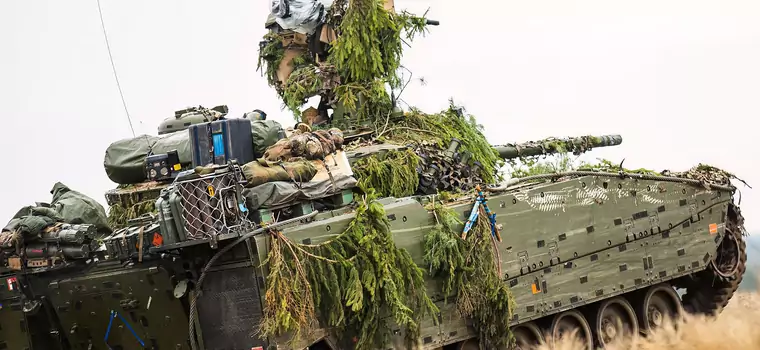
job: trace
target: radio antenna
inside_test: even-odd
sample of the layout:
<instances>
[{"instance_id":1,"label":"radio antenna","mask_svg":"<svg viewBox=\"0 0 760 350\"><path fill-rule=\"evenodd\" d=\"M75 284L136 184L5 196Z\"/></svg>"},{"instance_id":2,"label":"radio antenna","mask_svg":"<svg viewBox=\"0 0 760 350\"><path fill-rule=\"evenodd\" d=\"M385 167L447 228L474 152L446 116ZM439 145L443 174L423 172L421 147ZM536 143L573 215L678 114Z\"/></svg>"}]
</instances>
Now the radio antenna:
<instances>
[{"instance_id":1,"label":"radio antenna","mask_svg":"<svg viewBox=\"0 0 760 350\"><path fill-rule=\"evenodd\" d=\"M122 102L124 108L131 132L134 138L136 136L124 97L123 93L118 77L113 59L103 18L100 0L96 0L97 2L99 15L103 33L105 40L110 62L112 67L113 72L116 83Z\"/></svg>"}]
</instances>

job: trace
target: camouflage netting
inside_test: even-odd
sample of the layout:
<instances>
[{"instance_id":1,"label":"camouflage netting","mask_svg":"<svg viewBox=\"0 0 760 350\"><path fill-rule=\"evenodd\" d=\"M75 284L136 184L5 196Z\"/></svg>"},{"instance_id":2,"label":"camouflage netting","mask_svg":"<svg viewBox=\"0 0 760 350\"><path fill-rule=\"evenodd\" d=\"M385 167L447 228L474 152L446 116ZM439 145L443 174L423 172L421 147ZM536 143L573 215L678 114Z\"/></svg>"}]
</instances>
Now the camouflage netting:
<instances>
[{"instance_id":1,"label":"camouflage netting","mask_svg":"<svg viewBox=\"0 0 760 350\"><path fill-rule=\"evenodd\" d=\"M672 171L668 170L658 171L644 168L632 169L623 167L624 160L618 163L608 159L598 158L594 161L583 161L579 162L569 157L569 153L576 153L571 150L559 148L554 154L519 158L519 163L514 160L508 161L510 177L521 178L536 175L569 172L578 170L585 171L595 171L613 173L621 173L657 176L666 176L697 180L704 184L731 185L731 180L736 180L750 187L746 182L730 172L717 167L701 163L685 171Z\"/></svg>"},{"instance_id":2,"label":"camouflage netting","mask_svg":"<svg viewBox=\"0 0 760 350\"><path fill-rule=\"evenodd\" d=\"M108 213L108 222L111 227L116 230L126 227L129 220L132 220L143 216L147 214L156 214L157 212L155 205L156 199L148 199L125 206L119 203L110 206Z\"/></svg>"},{"instance_id":3,"label":"camouflage netting","mask_svg":"<svg viewBox=\"0 0 760 350\"><path fill-rule=\"evenodd\" d=\"M155 182L145 182L139 184L129 185L131 184L117 186L117 188L106 193L106 200L109 205L108 212L108 222L112 229L117 230L127 226L127 221L141 217L147 214L156 214L155 202L158 198L162 189L168 185Z\"/></svg>"}]
</instances>

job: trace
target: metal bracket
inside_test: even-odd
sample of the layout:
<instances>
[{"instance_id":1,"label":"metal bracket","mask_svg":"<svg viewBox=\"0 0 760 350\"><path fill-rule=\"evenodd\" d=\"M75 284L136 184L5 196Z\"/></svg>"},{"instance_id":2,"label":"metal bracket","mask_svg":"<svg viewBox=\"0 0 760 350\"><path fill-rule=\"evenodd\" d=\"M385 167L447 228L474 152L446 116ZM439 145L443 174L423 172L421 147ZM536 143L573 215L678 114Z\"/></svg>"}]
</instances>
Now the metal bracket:
<instances>
[{"instance_id":1,"label":"metal bracket","mask_svg":"<svg viewBox=\"0 0 760 350\"><path fill-rule=\"evenodd\" d=\"M691 199L688 204L689 208L689 212L691 216L691 222L695 222L699 221L699 216L697 207L697 203L695 199Z\"/></svg>"},{"instance_id":2,"label":"metal bracket","mask_svg":"<svg viewBox=\"0 0 760 350\"><path fill-rule=\"evenodd\" d=\"M629 218L624 220L624 230L626 234L627 240L628 242L633 241L636 239L635 232L633 232L634 227L635 225L632 218Z\"/></svg>"},{"instance_id":3,"label":"metal bracket","mask_svg":"<svg viewBox=\"0 0 760 350\"><path fill-rule=\"evenodd\" d=\"M552 258L557 257L559 253L558 244L556 241L553 241L548 244L549 253Z\"/></svg>"},{"instance_id":4,"label":"metal bracket","mask_svg":"<svg viewBox=\"0 0 760 350\"><path fill-rule=\"evenodd\" d=\"M526 251L522 251L517 253L517 255L520 261L521 268L520 270L521 274L524 274L530 272L530 268L528 266L528 252Z\"/></svg>"},{"instance_id":5,"label":"metal bracket","mask_svg":"<svg viewBox=\"0 0 760 350\"><path fill-rule=\"evenodd\" d=\"M650 224L653 229L655 228L659 228L660 226L659 214L655 213L649 217Z\"/></svg>"}]
</instances>

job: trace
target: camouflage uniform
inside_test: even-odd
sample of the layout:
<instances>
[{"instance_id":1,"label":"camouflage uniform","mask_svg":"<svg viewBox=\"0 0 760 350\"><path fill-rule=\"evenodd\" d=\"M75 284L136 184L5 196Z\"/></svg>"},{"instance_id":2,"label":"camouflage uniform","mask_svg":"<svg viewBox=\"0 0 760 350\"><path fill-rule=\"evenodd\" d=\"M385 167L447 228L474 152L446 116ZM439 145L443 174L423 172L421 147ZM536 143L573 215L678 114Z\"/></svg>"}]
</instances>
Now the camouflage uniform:
<instances>
[{"instance_id":1,"label":"camouflage uniform","mask_svg":"<svg viewBox=\"0 0 760 350\"><path fill-rule=\"evenodd\" d=\"M313 160L322 160L329 154L341 149L343 144L343 134L341 130L336 128L332 128L328 130L311 131L309 127L305 124L299 124L294 132L290 137L280 140L265 151L264 155L264 159L271 162L292 161L296 161L300 159Z\"/></svg>"},{"instance_id":2,"label":"camouflage uniform","mask_svg":"<svg viewBox=\"0 0 760 350\"><path fill-rule=\"evenodd\" d=\"M317 173L316 167L309 161L304 161L277 163L268 162L263 159L247 163L241 167L245 177L248 181L247 187L254 187L268 182L279 181L306 182L310 181Z\"/></svg>"}]
</instances>

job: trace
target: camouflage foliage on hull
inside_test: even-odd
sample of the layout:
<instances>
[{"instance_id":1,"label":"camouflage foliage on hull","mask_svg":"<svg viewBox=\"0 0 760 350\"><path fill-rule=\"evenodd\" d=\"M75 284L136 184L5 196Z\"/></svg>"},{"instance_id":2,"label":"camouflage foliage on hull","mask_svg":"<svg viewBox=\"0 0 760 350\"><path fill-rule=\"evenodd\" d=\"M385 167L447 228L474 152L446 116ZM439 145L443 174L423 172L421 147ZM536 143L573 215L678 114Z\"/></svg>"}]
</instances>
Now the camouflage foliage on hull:
<instances>
[{"instance_id":1,"label":"camouflage foliage on hull","mask_svg":"<svg viewBox=\"0 0 760 350\"><path fill-rule=\"evenodd\" d=\"M395 322L406 331L408 346L413 349L420 332L420 321L425 316L433 316L439 311L425 291L423 270L415 264L408 251L395 247L386 212L372 192L364 197L356 211L356 216L343 233L328 241L314 245L294 242L279 232L271 232L270 251L266 262L269 266L263 320L260 326L261 336L278 337L292 331L291 342L298 342L302 333L315 327L315 321L320 322L322 327L332 329L340 339L355 339L352 349L375 349L389 341L391 336L390 322Z\"/></svg>"},{"instance_id":2,"label":"camouflage foliage on hull","mask_svg":"<svg viewBox=\"0 0 760 350\"><path fill-rule=\"evenodd\" d=\"M735 175L727 171L713 166L701 163L684 172L677 172L673 173L667 170L661 172L662 175L679 177L697 180L703 183L707 187L711 184L730 185L732 180L736 180L751 188L746 182Z\"/></svg>"},{"instance_id":3,"label":"camouflage foliage on hull","mask_svg":"<svg viewBox=\"0 0 760 350\"><path fill-rule=\"evenodd\" d=\"M471 232L463 239L457 229L462 227L463 222L458 219L458 214L441 203L436 202L429 205L434 214L435 226L424 236L425 261L429 266L431 276L440 278L444 295L448 298L454 295L459 313L470 319L478 332L481 348L488 349L503 349L513 345L513 338L510 328L510 322L516 306L514 298L508 286L501 280L499 270L500 262L496 243L482 206L478 208L480 212Z\"/></svg>"}]
</instances>

